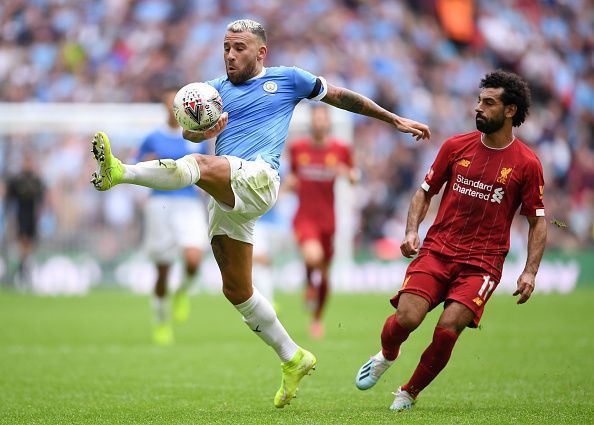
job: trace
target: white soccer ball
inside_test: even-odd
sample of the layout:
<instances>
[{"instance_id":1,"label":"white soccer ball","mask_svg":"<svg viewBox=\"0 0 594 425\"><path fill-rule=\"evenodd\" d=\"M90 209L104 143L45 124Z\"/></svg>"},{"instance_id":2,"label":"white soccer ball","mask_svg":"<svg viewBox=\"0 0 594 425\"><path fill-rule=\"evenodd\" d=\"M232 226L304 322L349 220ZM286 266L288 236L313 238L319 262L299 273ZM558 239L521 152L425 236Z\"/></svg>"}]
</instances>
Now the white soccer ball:
<instances>
[{"instance_id":1,"label":"white soccer ball","mask_svg":"<svg viewBox=\"0 0 594 425\"><path fill-rule=\"evenodd\" d=\"M223 108L222 100L217 90L209 84L199 82L187 84L178 91L173 102L173 110L175 118L182 128L189 130L193 130L204 131L215 125L222 112Z\"/></svg>"}]
</instances>

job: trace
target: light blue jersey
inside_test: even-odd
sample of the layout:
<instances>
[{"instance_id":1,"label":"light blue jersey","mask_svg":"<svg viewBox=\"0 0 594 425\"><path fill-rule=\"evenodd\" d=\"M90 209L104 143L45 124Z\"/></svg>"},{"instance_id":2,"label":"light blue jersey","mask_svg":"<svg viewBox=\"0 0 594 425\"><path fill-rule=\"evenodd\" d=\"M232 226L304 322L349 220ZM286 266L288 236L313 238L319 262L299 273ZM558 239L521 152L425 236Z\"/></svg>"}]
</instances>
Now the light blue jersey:
<instances>
[{"instance_id":1,"label":"light blue jersey","mask_svg":"<svg viewBox=\"0 0 594 425\"><path fill-rule=\"evenodd\" d=\"M261 74L239 85L232 84L226 76L206 82L219 90L223 103L223 110L229 113L228 124L223 132L216 139L215 155L230 155L249 160L255 160L259 155L275 169L279 167L280 158L288 133L289 125L295 106L304 98L318 100L326 96L327 88L325 80L297 67L272 67L263 69Z\"/></svg>"},{"instance_id":2,"label":"light blue jersey","mask_svg":"<svg viewBox=\"0 0 594 425\"><path fill-rule=\"evenodd\" d=\"M206 143L194 144L185 140L182 136L182 130L163 127L152 132L146 136L139 149L137 157L137 161L143 161L151 159L166 158L175 160L192 153L206 153L207 147ZM198 189L192 185L179 190L167 191L153 189L152 194L171 196L175 196L198 197ZM196 149L190 149L190 146L196 146Z\"/></svg>"}]
</instances>

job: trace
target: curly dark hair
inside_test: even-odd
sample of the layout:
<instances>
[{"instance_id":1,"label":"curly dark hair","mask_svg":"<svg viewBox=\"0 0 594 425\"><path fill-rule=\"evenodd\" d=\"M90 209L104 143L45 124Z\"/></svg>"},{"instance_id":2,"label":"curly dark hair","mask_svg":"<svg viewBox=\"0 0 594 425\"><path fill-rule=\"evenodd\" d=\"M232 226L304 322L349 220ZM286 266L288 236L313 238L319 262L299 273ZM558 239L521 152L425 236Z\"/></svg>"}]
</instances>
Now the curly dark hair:
<instances>
[{"instance_id":1,"label":"curly dark hair","mask_svg":"<svg viewBox=\"0 0 594 425\"><path fill-rule=\"evenodd\" d=\"M525 120L529 113L529 109L531 101L529 88L527 82L518 75L514 73L501 70L497 70L483 77L480 83L480 88L504 88L501 98L504 105L516 104L517 110L512 121L512 125L516 127L520 126Z\"/></svg>"}]
</instances>

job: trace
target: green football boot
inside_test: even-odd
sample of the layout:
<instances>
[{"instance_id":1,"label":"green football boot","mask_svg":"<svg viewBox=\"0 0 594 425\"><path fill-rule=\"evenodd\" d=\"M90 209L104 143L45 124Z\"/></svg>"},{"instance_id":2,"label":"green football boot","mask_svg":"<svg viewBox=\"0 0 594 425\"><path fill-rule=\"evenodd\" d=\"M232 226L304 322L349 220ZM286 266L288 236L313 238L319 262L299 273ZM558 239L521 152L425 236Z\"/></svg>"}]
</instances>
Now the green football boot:
<instances>
[{"instance_id":1,"label":"green football boot","mask_svg":"<svg viewBox=\"0 0 594 425\"><path fill-rule=\"evenodd\" d=\"M309 374L311 370L315 368L317 362L316 358L313 354L306 350L299 348L298 350L291 360L288 361L281 364L282 372L282 379L281 386L275 395L274 402L275 407L282 408L289 403L296 395L299 383L303 377Z\"/></svg>"},{"instance_id":2,"label":"green football boot","mask_svg":"<svg viewBox=\"0 0 594 425\"><path fill-rule=\"evenodd\" d=\"M184 323L188 320L190 313L190 299L187 292L177 292L173 297L173 318L176 323Z\"/></svg>"},{"instance_id":3,"label":"green football boot","mask_svg":"<svg viewBox=\"0 0 594 425\"><path fill-rule=\"evenodd\" d=\"M103 132L97 132L94 136L91 142L92 146L92 152L94 157L97 162L97 171L92 174L91 182L97 191L106 191L120 182L124 173L123 165L119 159L112 155L108 136Z\"/></svg>"},{"instance_id":4,"label":"green football boot","mask_svg":"<svg viewBox=\"0 0 594 425\"><path fill-rule=\"evenodd\" d=\"M173 331L171 327L168 323L162 323L156 325L153 331L153 342L158 345L163 346L167 346L172 345L175 341Z\"/></svg>"}]
</instances>

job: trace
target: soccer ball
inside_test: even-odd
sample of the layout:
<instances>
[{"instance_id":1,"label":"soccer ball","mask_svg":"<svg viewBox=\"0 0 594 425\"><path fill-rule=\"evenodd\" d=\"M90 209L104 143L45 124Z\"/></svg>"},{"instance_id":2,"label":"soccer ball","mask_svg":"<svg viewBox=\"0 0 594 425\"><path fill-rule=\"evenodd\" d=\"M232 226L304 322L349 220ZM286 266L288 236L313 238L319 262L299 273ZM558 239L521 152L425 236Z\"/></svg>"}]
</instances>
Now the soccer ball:
<instances>
[{"instance_id":1,"label":"soccer ball","mask_svg":"<svg viewBox=\"0 0 594 425\"><path fill-rule=\"evenodd\" d=\"M179 125L185 129L202 131L206 130L215 125L222 112L223 106L221 97L217 90L209 84L203 83L190 83L180 89L174 97L173 106L173 110L175 118Z\"/></svg>"}]
</instances>

